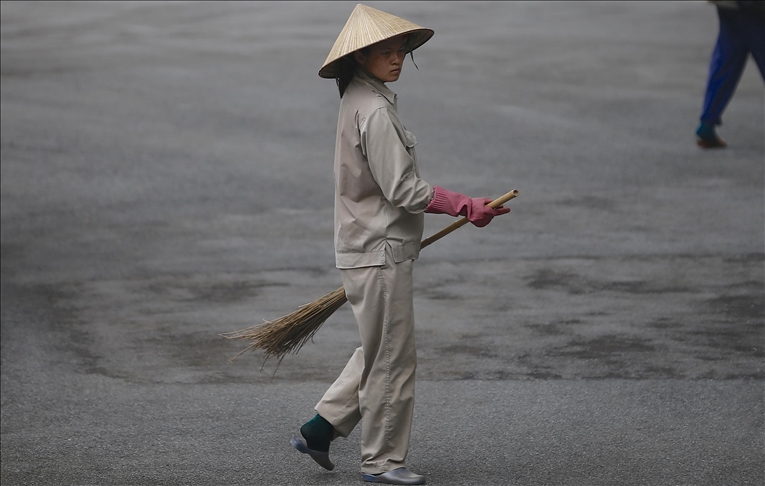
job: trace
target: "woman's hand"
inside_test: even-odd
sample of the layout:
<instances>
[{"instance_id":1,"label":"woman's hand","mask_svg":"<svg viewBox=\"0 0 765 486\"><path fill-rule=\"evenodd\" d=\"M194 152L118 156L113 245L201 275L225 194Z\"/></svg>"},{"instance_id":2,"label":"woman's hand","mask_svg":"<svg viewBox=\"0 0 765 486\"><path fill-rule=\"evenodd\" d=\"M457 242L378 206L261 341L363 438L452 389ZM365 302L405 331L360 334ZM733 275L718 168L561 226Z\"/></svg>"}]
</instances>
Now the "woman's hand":
<instances>
[{"instance_id":1,"label":"woman's hand","mask_svg":"<svg viewBox=\"0 0 765 486\"><path fill-rule=\"evenodd\" d=\"M452 216L466 216L471 223L478 227L483 227L489 224L494 217L503 214L510 212L510 208L506 208L502 206L496 208L492 208L486 205L492 201L492 199L483 197L477 198L471 198L463 194L447 190L438 186L434 186L434 196L424 212L438 214L448 214Z\"/></svg>"}]
</instances>

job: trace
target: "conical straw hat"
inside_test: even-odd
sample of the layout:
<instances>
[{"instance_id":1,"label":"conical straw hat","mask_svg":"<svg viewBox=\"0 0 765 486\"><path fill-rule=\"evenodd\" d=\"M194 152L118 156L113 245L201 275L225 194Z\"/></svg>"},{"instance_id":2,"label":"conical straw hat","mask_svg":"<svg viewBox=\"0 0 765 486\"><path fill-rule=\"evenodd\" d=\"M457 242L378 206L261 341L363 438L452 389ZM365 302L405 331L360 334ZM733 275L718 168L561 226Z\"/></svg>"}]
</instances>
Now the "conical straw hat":
<instances>
[{"instance_id":1,"label":"conical straw hat","mask_svg":"<svg viewBox=\"0 0 765 486\"><path fill-rule=\"evenodd\" d=\"M421 46L433 36L434 31L420 26L412 22L362 4L357 4L335 42L319 73L319 77L332 79L339 76L339 63L341 58L353 52L381 41L403 34L410 34L407 53Z\"/></svg>"}]
</instances>

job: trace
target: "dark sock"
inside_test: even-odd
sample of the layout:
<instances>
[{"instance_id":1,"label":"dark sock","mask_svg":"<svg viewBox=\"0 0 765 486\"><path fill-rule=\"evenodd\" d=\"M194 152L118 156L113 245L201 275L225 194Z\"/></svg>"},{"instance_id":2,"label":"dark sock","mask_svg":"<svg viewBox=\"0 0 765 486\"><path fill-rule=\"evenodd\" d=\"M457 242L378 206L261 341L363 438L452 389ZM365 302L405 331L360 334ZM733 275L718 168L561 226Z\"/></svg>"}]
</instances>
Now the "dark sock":
<instances>
[{"instance_id":1,"label":"dark sock","mask_svg":"<svg viewBox=\"0 0 765 486\"><path fill-rule=\"evenodd\" d=\"M713 139L717 138L715 127L714 123L703 121L699 126L695 134L700 138L705 139Z\"/></svg>"},{"instance_id":2,"label":"dark sock","mask_svg":"<svg viewBox=\"0 0 765 486\"><path fill-rule=\"evenodd\" d=\"M300 430L301 434L306 440L307 447L313 450L323 452L327 452L334 432L333 426L318 414L315 417L303 425Z\"/></svg>"}]
</instances>

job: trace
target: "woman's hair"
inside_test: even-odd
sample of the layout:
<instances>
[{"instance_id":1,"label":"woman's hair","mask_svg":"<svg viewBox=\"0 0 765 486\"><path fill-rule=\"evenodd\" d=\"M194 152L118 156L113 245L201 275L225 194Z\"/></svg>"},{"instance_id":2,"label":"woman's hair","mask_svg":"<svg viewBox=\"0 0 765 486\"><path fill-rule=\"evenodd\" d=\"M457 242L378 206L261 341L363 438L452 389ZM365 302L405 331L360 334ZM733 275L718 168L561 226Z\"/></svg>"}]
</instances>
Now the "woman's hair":
<instances>
[{"instance_id":1,"label":"woman's hair","mask_svg":"<svg viewBox=\"0 0 765 486\"><path fill-rule=\"evenodd\" d=\"M358 68L358 64L353 55L353 52L340 59L339 66L339 74L336 78L336 81L341 99L342 98L355 73L356 69ZM365 52L363 48L361 52Z\"/></svg>"}]
</instances>

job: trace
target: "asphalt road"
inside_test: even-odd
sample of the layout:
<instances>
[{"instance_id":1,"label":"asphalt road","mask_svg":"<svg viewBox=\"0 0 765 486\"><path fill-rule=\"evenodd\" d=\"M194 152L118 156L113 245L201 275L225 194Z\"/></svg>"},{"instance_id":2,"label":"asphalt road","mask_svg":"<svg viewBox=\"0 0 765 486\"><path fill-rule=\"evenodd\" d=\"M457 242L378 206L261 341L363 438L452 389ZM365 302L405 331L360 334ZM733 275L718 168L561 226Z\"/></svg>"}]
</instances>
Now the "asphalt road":
<instances>
[{"instance_id":1,"label":"asphalt road","mask_svg":"<svg viewBox=\"0 0 765 486\"><path fill-rule=\"evenodd\" d=\"M428 182L471 195L493 197L517 188L511 212L482 230L468 226L424 250L415 268L418 362L417 406L408 465L434 485L759 485L765 483L765 102L762 78L751 59L719 129L729 148L703 152L693 141L718 20L707 2L369 2L374 6L436 30L395 84L401 118L417 137L421 174ZM333 83L316 74L356 2L1 2L2 429L0 482L4 485L360 485L358 431L332 446L337 469L326 472L289 447L289 441L360 341L349 306L340 309L302 350L279 365L251 352L228 362L244 345L219 336L287 313L341 286L332 246L332 163L339 96ZM448 216L427 215L426 233L431 234L452 222Z\"/></svg>"}]
</instances>

